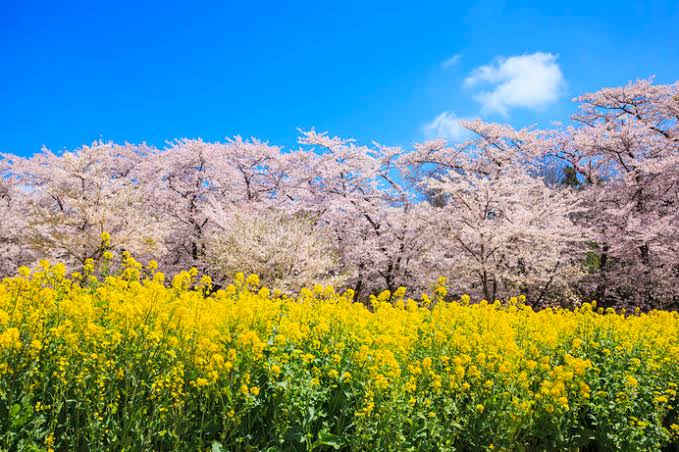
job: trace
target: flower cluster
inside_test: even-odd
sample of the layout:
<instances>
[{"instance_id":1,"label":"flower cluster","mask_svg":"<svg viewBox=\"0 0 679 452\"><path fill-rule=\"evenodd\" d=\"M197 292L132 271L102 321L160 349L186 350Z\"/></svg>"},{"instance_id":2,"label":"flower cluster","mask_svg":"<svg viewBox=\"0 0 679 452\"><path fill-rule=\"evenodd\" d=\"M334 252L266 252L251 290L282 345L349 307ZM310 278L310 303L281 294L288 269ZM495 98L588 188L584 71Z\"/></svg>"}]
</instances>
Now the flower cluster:
<instances>
[{"instance_id":1,"label":"flower cluster","mask_svg":"<svg viewBox=\"0 0 679 452\"><path fill-rule=\"evenodd\" d=\"M0 448L7 450L105 450L307 449L406 450L546 450L592 448L599 450L657 450L679 440L677 385L679 381L679 313L656 311L645 313L604 311L591 302L575 310L533 310L516 297L506 303L470 302L469 297L447 303L443 278L430 296L409 299L404 288L371 297L368 304L354 303L352 291L338 293L332 286L313 286L292 298L259 286L259 277L239 274L231 285L214 290L211 281L199 278L195 270L183 272L167 283L154 262L144 266L126 253L122 270L117 276L67 275L63 266L44 263L32 270L21 268L18 275L0 282Z\"/></svg>"}]
</instances>

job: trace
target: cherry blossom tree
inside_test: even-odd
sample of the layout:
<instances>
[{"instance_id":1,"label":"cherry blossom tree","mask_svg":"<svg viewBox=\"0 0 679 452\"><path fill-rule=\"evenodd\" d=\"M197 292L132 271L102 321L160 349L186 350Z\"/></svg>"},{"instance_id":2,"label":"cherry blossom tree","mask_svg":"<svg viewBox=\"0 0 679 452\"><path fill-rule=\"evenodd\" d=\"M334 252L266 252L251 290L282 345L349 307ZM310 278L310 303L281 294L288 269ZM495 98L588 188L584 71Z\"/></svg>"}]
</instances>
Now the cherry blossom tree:
<instances>
[{"instance_id":1,"label":"cherry blossom tree","mask_svg":"<svg viewBox=\"0 0 679 452\"><path fill-rule=\"evenodd\" d=\"M24 248L31 251L36 258L48 258L64 262L70 265L83 265L88 258L99 259L102 251L100 235L105 231L113 236L112 249L127 250L140 256L151 256L161 252L162 235L164 231L156 226L155 218L143 209L145 192L139 186L140 175L136 172L139 163L150 154L149 148L144 146L120 145L98 142L59 156L45 149L40 153L28 158L5 156L5 171L14 182L13 199L15 215L24 218L21 233ZM17 226L3 226L3 230L9 230Z\"/></svg>"},{"instance_id":2,"label":"cherry blossom tree","mask_svg":"<svg viewBox=\"0 0 679 452\"><path fill-rule=\"evenodd\" d=\"M268 208L264 210L245 209L225 211L219 206L214 206L208 213L210 221L216 226L209 238L205 258L208 270L216 281L226 280L238 272L254 273L260 275L260 279L264 285L288 292L296 292L303 287L309 287L317 283L343 286L345 282L343 275L339 273L338 256L329 233L325 228L319 228L316 221L303 215Z\"/></svg>"},{"instance_id":3,"label":"cherry blossom tree","mask_svg":"<svg viewBox=\"0 0 679 452\"><path fill-rule=\"evenodd\" d=\"M594 265L588 279L593 288L591 295L610 305L661 306L678 304L679 263L677 244L679 240L679 200L677 193L679 182L679 83L668 85L655 85L649 80L641 80L622 87L608 88L576 98L580 106L574 117L576 124L565 129L546 132L540 142L545 155L563 160L582 181L584 194L589 204L589 212L581 218L581 223L589 228L594 239Z\"/></svg>"},{"instance_id":4,"label":"cherry blossom tree","mask_svg":"<svg viewBox=\"0 0 679 452\"><path fill-rule=\"evenodd\" d=\"M450 146L440 139L419 144L406 158L413 169L411 173L434 211L431 217L438 226L437 242L445 263L442 273L449 277L453 289L490 300L522 293L529 295L532 303L541 304L553 293L568 289L578 276L578 261L583 233L573 222L571 216L578 211L578 193L547 186L541 175L540 132L529 129L517 130L505 125L476 121L464 121L462 125L475 134L466 142Z\"/></svg>"},{"instance_id":5,"label":"cherry blossom tree","mask_svg":"<svg viewBox=\"0 0 679 452\"><path fill-rule=\"evenodd\" d=\"M224 209L247 209L255 203L273 202L283 176L278 164L280 154L278 148L256 141L245 141L238 137L226 143L210 143L199 140L183 140L175 142L170 148L158 153L145 163L145 191L149 194L148 211L155 211L172 232L165 242L168 250L163 261L170 268L177 269L195 266L204 267L203 260L208 242L206 238L212 226L206 209L212 204L218 204Z\"/></svg>"},{"instance_id":6,"label":"cherry blossom tree","mask_svg":"<svg viewBox=\"0 0 679 452\"><path fill-rule=\"evenodd\" d=\"M505 297L526 293L534 304L542 304L549 293L557 289L564 290L578 273L578 243L584 235L568 216L577 206L576 195L570 190L556 190L548 187L540 179L530 176L522 167L510 166L495 171L491 174L480 173L470 168L449 173L441 179L432 179L428 185L439 190L446 201L435 217L441 226L440 245L444 248L448 264L447 272L454 286L491 301L499 297Z\"/></svg>"},{"instance_id":7,"label":"cherry blossom tree","mask_svg":"<svg viewBox=\"0 0 679 452\"><path fill-rule=\"evenodd\" d=\"M473 170L480 174L493 175L493 169L518 164L532 176L548 176L564 185L579 188L580 208L571 210L569 217L577 222L590 240L591 253L583 266L587 273L579 280L573 282L585 298L595 297L606 305L656 307L677 305L678 268L677 245L679 241L677 189L678 181L677 161L679 150L678 126L679 84L655 85L649 80L642 80L617 88L608 88L576 98L579 108L571 125L550 130L530 129L516 130L508 126L477 121L468 121L463 123L476 137L452 148L435 141L421 144L408 159L420 167L417 177L439 177L452 172L469 171L463 164L468 157L473 160ZM428 184L429 194L438 203L443 199L440 185ZM562 171L560 178L545 173L545 169Z\"/></svg>"},{"instance_id":8,"label":"cherry blossom tree","mask_svg":"<svg viewBox=\"0 0 679 452\"><path fill-rule=\"evenodd\" d=\"M350 280L357 299L365 294L385 289L394 290L404 284L416 290L427 286L436 276L429 271L437 265L432 255L431 226L426 220L427 205L415 205L412 179L403 174L408 170L405 161L401 161L403 149L382 146L376 143L371 147L358 145L352 140L346 140L313 131L303 132L300 143L314 148L291 154L292 166L290 195L316 214L321 224L332 231L343 262L342 272L352 274Z\"/></svg>"},{"instance_id":9,"label":"cherry blossom tree","mask_svg":"<svg viewBox=\"0 0 679 452\"><path fill-rule=\"evenodd\" d=\"M33 259L22 234L27 224L27 209L24 203L25 199L15 177L10 173L11 161L3 157L0 161L0 276L11 274L21 265L30 264Z\"/></svg>"}]
</instances>

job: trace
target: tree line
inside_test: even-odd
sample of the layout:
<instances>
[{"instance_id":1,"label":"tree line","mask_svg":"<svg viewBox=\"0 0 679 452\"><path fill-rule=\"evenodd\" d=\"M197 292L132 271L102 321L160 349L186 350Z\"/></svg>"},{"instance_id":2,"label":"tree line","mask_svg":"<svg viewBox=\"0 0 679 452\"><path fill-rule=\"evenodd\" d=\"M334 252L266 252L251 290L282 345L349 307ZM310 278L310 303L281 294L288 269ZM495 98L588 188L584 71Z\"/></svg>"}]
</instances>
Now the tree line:
<instances>
[{"instance_id":1,"label":"tree line","mask_svg":"<svg viewBox=\"0 0 679 452\"><path fill-rule=\"evenodd\" d=\"M111 251L128 251L140 259L154 259L168 272L193 267L221 282L238 271L258 273L265 284L290 292L317 282L353 289L358 300L372 293L404 286L415 293L430 288L439 275L448 277L452 297L464 293L490 300L524 293L535 306L568 305L592 298L609 307L676 308L679 302L679 83L664 85L642 80L576 97L576 110L568 124L545 128L518 128L476 120L461 123L474 137L454 145L438 139L419 143L408 149L373 144L365 145L312 130L301 132L298 150L288 150L254 139L235 138L221 142L183 139L161 149L146 145L100 142L58 154L45 149L29 158L2 153L0 167L0 274L10 275L21 265L32 265L42 258L65 263L72 271L83 267L88 259L104 260L101 232L111 233Z\"/></svg>"}]
</instances>

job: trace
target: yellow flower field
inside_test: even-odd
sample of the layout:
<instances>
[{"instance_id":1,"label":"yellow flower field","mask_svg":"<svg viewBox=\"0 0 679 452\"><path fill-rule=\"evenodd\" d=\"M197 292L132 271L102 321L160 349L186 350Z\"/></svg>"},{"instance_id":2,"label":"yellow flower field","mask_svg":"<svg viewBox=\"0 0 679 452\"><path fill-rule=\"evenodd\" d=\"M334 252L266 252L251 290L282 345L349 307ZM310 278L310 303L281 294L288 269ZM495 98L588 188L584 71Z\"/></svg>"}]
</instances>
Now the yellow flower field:
<instances>
[{"instance_id":1,"label":"yellow flower field","mask_svg":"<svg viewBox=\"0 0 679 452\"><path fill-rule=\"evenodd\" d=\"M233 284L212 292L210 279L197 279L197 271L184 272L167 282L154 263L144 267L127 254L120 274L95 278L92 263L80 274L67 275L62 266L45 264L0 282L0 449L13 450L545 450L597 447L601 450L658 450L679 441L677 386L679 382L679 315L675 312L626 313L600 312L593 303L576 310L530 310L519 298L500 303L445 302L444 280L430 295L409 299L403 289L373 297L369 306L352 302L352 292L338 293L331 287L314 286L292 299L260 286L257 276L237 275Z\"/></svg>"}]
</instances>

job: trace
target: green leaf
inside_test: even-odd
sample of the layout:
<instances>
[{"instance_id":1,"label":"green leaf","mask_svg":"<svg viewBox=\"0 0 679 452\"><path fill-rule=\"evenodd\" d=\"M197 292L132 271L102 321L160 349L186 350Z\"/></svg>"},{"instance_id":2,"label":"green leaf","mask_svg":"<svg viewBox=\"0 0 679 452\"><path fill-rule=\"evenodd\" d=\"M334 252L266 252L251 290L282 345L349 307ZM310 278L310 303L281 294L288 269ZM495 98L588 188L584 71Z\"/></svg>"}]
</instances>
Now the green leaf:
<instances>
[{"instance_id":1,"label":"green leaf","mask_svg":"<svg viewBox=\"0 0 679 452\"><path fill-rule=\"evenodd\" d=\"M17 404L13 404L10 408L10 417L12 417L13 418L17 416L21 410L21 405Z\"/></svg>"},{"instance_id":2,"label":"green leaf","mask_svg":"<svg viewBox=\"0 0 679 452\"><path fill-rule=\"evenodd\" d=\"M319 432L318 444L327 446L333 448L337 450L341 448L341 443L338 436L331 433L324 429Z\"/></svg>"}]
</instances>

